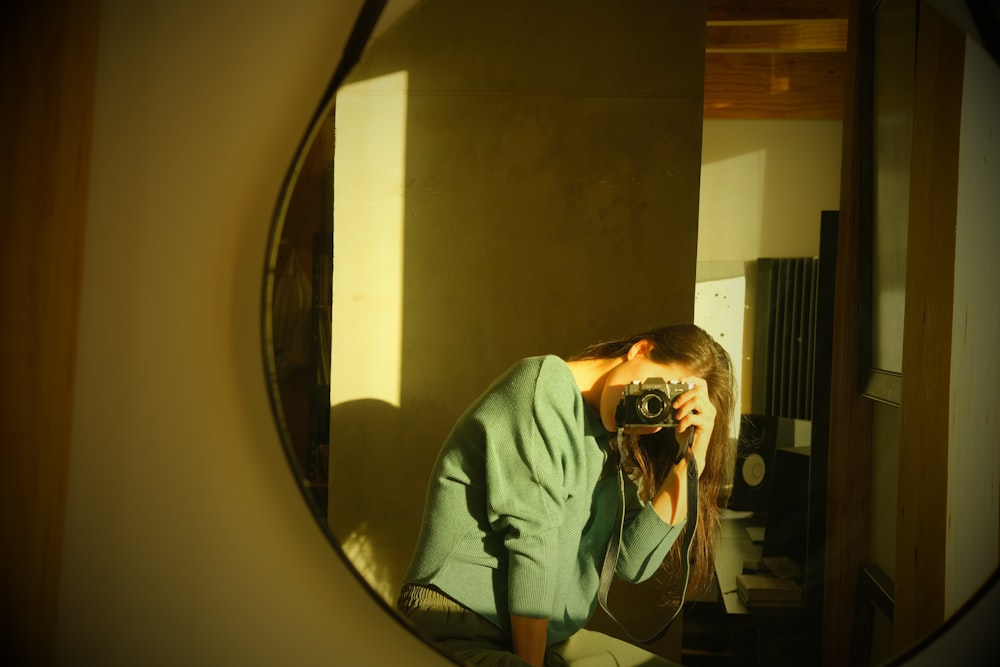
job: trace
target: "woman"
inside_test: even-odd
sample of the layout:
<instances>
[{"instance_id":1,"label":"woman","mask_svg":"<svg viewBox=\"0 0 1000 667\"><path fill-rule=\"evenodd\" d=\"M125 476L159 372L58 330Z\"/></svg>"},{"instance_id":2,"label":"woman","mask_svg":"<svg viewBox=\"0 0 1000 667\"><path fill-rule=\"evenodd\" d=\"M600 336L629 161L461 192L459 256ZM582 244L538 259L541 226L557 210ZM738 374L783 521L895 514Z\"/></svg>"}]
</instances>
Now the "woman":
<instances>
[{"instance_id":1,"label":"woman","mask_svg":"<svg viewBox=\"0 0 1000 667\"><path fill-rule=\"evenodd\" d=\"M648 437L659 428L628 429L619 443L616 410L627 384L656 377L693 384L673 402L677 422L674 440L686 446L690 434L699 477L698 523L694 538L692 585L699 586L711 577L712 549L723 492L732 476L733 454L728 435L736 402L732 366L727 352L700 328L678 324L591 346L567 361L551 355L521 359L464 412L444 444L433 471L419 541L397 604L413 623L459 659L476 665L549 667L600 654L614 656L615 664L669 664L634 646L582 628L595 610L601 565L620 512L617 464L626 472L626 521L616 575L634 583L649 578L659 567L680 568L679 537L686 521L687 460L672 466L677 446L663 447L663 439Z\"/></svg>"}]
</instances>

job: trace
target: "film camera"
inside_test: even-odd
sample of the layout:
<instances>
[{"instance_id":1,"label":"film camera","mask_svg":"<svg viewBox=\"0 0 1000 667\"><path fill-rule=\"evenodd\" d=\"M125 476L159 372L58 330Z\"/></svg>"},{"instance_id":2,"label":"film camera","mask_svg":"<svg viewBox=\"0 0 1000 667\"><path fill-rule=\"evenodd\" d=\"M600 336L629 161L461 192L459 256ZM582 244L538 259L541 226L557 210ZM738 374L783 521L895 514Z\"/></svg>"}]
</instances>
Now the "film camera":
<instances>
[{"instance_id":1,"label":"film camera","mask_svg":"<svg viewBox=\"0 0 1000 667\"><path fill-rule=\"evenodd\" d=\"M641 381L634 381L626 386L622 399L616 409L616 423L622 427L675 427L677 423L672 403L677 396L695 387L693 384L675 381L665 381L661 378L654 377Z\"/></svg>"}]
</instances>

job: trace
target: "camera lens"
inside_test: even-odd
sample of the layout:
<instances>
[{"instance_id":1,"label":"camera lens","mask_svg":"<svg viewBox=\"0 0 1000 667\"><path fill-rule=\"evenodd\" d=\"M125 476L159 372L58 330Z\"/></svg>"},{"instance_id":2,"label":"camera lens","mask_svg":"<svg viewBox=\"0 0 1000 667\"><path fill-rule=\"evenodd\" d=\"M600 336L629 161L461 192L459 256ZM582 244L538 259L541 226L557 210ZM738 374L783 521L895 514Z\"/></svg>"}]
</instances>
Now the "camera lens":
<instances>
[{"instance_id":1,"label":"camera lens","mask_svg":"<svg viewBox=\"0 0 1000 667\"><path fill-rule=\"evenodd\" d=\"M642 396L637 403L637 411L642 417L650 422L656 422L661 420L664 416L668 405L665 397L662 392L656 391L652 391Z\"/></svg>"}]
</instances>

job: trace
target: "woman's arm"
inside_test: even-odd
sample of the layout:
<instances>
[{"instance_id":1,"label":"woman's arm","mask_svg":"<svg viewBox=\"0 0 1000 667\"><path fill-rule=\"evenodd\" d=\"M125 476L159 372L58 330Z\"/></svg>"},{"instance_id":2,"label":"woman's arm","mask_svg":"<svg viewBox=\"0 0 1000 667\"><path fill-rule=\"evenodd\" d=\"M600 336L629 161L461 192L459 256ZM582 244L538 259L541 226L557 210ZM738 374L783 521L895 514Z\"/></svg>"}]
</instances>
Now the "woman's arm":
<instances>
[{"instance_id":1,"label":"woman's arm","mask_svg":"<svg viewBox=\"0 0 1000 667\"><path fill-rule=\"evenodd\" d=\"M675 526L687 518L687 459L674 466L652 499L651 504L658 516L665 522Z\"/></svg>"},{"instance_id":2,"label":"woman's arm","mask_svg":"<svg viewBox=\"0 0 1000 667\"><path fill-rule=\"evenodd\" d=\"M547 627L548 619L511 615L512 652L534 667L542 667L547 643Z\"/></svg>"},{"instance_id":3,"label":"woman's arm","mask_svg":"<svg viewBox=\"0 0 1000 667\"><path fill-rule=\"evenodd\" d=\"M694 388L679 396L673 404L677 421L676 438L681 447L685 447L688 441L688 429L695 429L691 448L695 456L699 477L703 472L716 415L716 409L709 398L706 380L688 377L680 380L693 384ZM654 510L663 520L672 525L677 525L687 517L687 478L688 460L685 458L672 468L651 501Z\"/></svg>"}]
</instances>

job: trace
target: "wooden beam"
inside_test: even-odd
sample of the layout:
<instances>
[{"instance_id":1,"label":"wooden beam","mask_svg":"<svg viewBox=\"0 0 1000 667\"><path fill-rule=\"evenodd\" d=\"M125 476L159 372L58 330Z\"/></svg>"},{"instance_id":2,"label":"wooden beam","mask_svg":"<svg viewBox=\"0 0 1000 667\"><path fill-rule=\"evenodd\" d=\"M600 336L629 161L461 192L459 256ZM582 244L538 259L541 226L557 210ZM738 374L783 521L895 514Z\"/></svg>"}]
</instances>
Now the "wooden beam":
<instances>
[{"instance_id":1,"label":"wooden beam","mask_svg":"<svg viewBox=\"0 0 1000 667\"><path fill-rule=\"evenodd\" d=\"M707 18L708 22L725 21L764 21L820 19L846 19L848 15L849 0L709 0L707 4Z\"/></svg>"},{"instance_id":2,"label":"wooden beam","mask_svg":"<svg viewBox=\"0 0 1000 667\"><path fill-rule=\"evenodd\" d=\"M769 23L736 22L732 23L708 23L706 30L706 53L730 52L845 52L847 40L847 23L846 19L824 21L788 21Z\"/></svg>"},{"instance_id":3,"label":"wooden beam","mask_svg":"<svg viewBox=\"0 0 1000 667\"><path fill-rule=\"evenodd\" d=\"M846 54L835 53L706 53L704 115L705 119L788 119L837 120L843 117Z\"/></svg>"}]
</instances>

